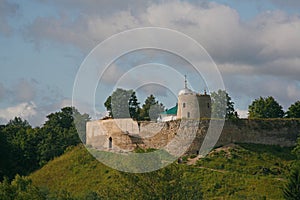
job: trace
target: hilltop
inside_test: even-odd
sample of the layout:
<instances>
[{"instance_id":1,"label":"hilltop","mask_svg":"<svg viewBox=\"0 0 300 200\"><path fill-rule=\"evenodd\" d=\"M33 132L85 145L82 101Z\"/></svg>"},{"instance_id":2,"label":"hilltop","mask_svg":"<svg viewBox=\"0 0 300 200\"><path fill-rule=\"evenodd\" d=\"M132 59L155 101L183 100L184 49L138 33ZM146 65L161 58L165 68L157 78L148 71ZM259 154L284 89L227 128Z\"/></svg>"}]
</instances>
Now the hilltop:
<instances>
[{"instance_id":1,"label":"hilltop","mask_svg":"<svg viewBox=\"0 0 300 200\"><path fill-rule=\"evenodd\" d=\"M91 194L96 194L100 197L109 199L113 199L160 198L170 195L175 199L179 199L184 197L210 199L282 199L282 188L286 182L286 178L289 172L290 165L295 158L291 153L291 148L267 145L243 144L235 144L217 148L204 158L195 161L193 165L187 165L188 159L195 159L196 155L183 158L184 164L174 164L158 171L144 174L130 174L117 171L102 164L92 157L82 145L68 149L63 155L54 159L39 170L36 171L29 176L35 186L47 188L52 192L66 192L71 196L79 198L85 197Z\"/></svg>"}]
</instances>

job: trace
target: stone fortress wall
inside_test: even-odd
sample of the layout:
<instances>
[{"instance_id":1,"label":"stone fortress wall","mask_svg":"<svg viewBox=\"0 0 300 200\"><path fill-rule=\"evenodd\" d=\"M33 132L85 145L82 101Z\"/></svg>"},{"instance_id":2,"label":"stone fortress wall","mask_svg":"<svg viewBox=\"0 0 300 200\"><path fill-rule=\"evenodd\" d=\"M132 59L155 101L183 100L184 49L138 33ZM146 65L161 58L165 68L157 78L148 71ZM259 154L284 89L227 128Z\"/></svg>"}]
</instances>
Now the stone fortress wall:
<instances>
[{"instance_id":1,"label":"stone fortress wall","mask_svg":"<svg viewBox=\"0 0 300 200\"><path fill-rule=\"evenodd\" d=\"M136 147L147 148L152 148L159 149L163 147L167 149L171 149L169 152L177 156L183 148L189 149L184 153L193 154L198 154L201 146L210 124L210 120L206 119L200 120L178 120L167 122L156 123L152 122L137 122L130 119L110 119L108 120L101 120L91 121L87 123L86 138L86 143L94 148L111 150L133 151ZM226 120L220 138L215 146L220 146L232 143L249 143L286 146L295 146L297 138L300 134L300 120L263 120L259 119L255 120L243 119L238 120ZM186 142L187 138L192 138L191 144ZM213 120L214 124L218 124L218 120Z\"/></svg>"}]
</instances>

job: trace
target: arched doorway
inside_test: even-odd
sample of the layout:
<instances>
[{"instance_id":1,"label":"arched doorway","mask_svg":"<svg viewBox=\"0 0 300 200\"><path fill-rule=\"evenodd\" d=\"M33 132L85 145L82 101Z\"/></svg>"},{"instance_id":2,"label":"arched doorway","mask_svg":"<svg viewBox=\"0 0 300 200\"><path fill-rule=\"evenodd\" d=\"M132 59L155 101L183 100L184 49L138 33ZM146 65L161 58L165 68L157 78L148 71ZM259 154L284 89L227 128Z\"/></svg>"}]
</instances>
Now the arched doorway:
<instances>
[{"instance_id":1,"label":"arched doorway","mask_svg":"<svg viewBox=\"0 0 300 200\"><path fill-rule=\"evenodd\" d=\"M112 146L112 137L109 137L109 147L111 150Z\"/></svg>"}]
</instances>

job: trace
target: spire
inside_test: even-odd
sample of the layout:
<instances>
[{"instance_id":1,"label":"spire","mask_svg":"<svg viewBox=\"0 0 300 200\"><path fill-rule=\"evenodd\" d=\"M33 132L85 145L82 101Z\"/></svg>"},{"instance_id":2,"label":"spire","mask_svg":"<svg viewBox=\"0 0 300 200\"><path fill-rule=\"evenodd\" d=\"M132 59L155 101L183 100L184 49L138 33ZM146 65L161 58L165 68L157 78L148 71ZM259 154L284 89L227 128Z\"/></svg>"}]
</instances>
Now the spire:
<instances>
[{"instance_id":1,"label":"spire","mask_svg":"<svg viewBox=\"0 0 300 200\"><path fill-rule=\"evenodd\" d=\"M188 76L184 75L185 79L185 87L183 88L187 88L187 77Z\"/></svg>"}]
</instances>

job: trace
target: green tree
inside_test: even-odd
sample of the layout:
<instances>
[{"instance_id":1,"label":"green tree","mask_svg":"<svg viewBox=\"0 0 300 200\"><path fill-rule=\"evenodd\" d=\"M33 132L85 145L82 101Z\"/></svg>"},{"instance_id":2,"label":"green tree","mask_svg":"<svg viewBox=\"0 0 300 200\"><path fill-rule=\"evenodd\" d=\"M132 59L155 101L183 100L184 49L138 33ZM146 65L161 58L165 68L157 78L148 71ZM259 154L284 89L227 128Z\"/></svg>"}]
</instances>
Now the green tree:
<instances>
[{"instance_id":1,"label":"green tree","mask_svg":"<svg viewBox=\"0 0 300 200\"><path fill-rule=\"evenodd\" d=\"M296 102L289 107L287 112L286 115L287 118L300 118L300 101L298 101Z\"/></svg>"},{"instance_id":2,"label":"green tree","mask_svg":"<svg viewBox=\"0 0 300 200\"><path fill-rule=\"evenodd\" d=\"M85 113L83 114L80 113L77 109L73 108L73 113L74 123L79 136L83 144L86 144L86 123L91 119L89 115Z\"/></svg>"},{"instance_id":3,"label":"green tree","mask_svg":"<svg viewBox=\"0 0 300 200\"><path fill-rule=\"evenodd\" d=\"M130 117L136 120L138 120L140 109L138 100L136 96L136 93L134 92L133 91L129 100L129 109Z\"/></svg>"},{"instance_id":4,"label":"green tree","mask_svg":"<svg viewBox=\"0 0 300 200\"><path fill-rule=\"evenodd\" d=\"M20 174L25 175L38 168L37 156L37 151L36 147L38 142L34 138L34 134L35 130L31 127L27 121L22 119L18 117L13 118L15 119L9 121L7 125L2 128L1 132L3 143L7 147L1 147L6 149L1 150L5 153L6 161L3 167L5 172L4 174L10 178L10 179L14 177L16 173Z\"/></svg>"},{"instance_id":5,"label":"green tree","mask_svg":"<svg viewBox=\"0 0 300 200\"><path fill-rule=\"evenodd\" d=\"M28 199L43 200L47 199L47 194L40 191L37 187L33 186L31 180L25 177L20 176L16 175L14 180L10 182L6 177L0 184L0 199L3 200L23 200Z\"/></svg>"},{"instance_id":6,"label":"green tree","mask_svg":"<svg viewBox=\"0 0 300 200\"><path fill-rule=\"evenodd\" d=\"M0 181L1 181L3 177L8 175L9 167L9 156L8 156L10 151L9 146L7 142L6 136L3 131L4 127L5 127L4 125L0 125L0 148L1 146L0 153Z\"/></svg>"},{"instance_id":7,"label":"green tree","mask_svg":"<svg viewBox=\"0 0 300 200\"><path fill-rule=\"evenodd\" d=\"M71 107L66 107L61 109L61 111L54 113L52 113L46 117L48 118L44 125L39 131L39 144L38 142L39 160L40 164L42 165L55 157L60 155L64 153L64 151L67 147L76 145L80 143L80 139L75 125L74 120L73 114L75 113L79 114L78 111ZM87 117L81 117L86 118Z\"/></svg>"},{"instance_id":8,"label":"green tree","mask_svg":"<svg viewBox=\"0 0 300 200\"><path fill-rule=\"evenodd\" d=\"M126 90L119 88L117 88L112 94L112 95L107 98L104 104L104 105L109 113L110 116L114 118L130 118L136 119L138 118L139 108L139 103L136 96L135 92L132 90Z\"/></svg>"},{"instance_id":9,"label":"green tree","mask_svg":"<svg viewBox=\"0 0 300 200\"><path fill-rule=\"evenodd\" d=\"M220 88L217 92L213 92L211 93L212 103L212 118L223 118L230 119L237 118L237 112L235 112L234 107L234 102L231 101L231 98L225 90L220 90Z\"/></svg>"},{"instance_id":10,"label":"green tree","mask_svg":"<svg viewBox=\"0 0 300 200\"><path fill-rule=\"evenodd\" d=\"M253 101L251 105L250 104L248 110L249 114L249 118L281 118L284 116L284 112L281 105L272 97L271 96L266 98L260 97L260 98Z\"/></svg>"},{"instance_id":11,"label":"green tree","mask_svg":"<svg viewBox=\"0 0 300 200\"><path fill-rule=\"evenodd\" d=\"M111 97L110 95L106 100L104 104L104 106L105 106L107 111L108 111L110 117L113 117L112 114Z\"/></svg>"},{"instance_id":12,"label":"green tree","mask_svg":"<svg viewBox=\"0 0 300 200\"><path fill-rule=\"evenodd\" d=\"M156 120L158 118L159 114L160 113L164 111L164 109L165 109L163 104L158 102L155 98L153 94L152 94L146 98L145 102L142 106L140 113L140 119L143 120Z\"/></svg>"}]
</instances>

